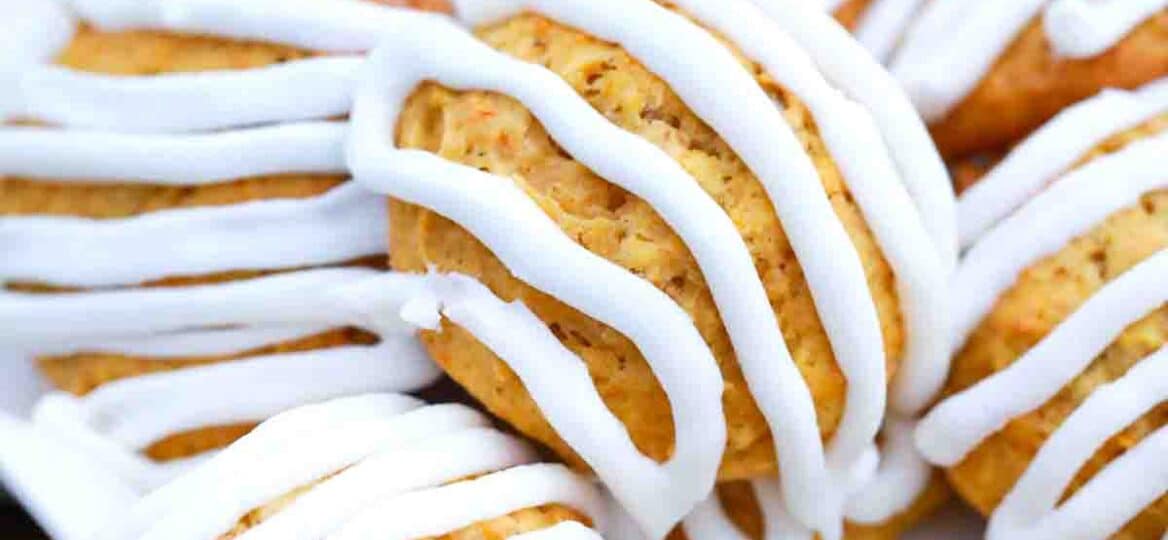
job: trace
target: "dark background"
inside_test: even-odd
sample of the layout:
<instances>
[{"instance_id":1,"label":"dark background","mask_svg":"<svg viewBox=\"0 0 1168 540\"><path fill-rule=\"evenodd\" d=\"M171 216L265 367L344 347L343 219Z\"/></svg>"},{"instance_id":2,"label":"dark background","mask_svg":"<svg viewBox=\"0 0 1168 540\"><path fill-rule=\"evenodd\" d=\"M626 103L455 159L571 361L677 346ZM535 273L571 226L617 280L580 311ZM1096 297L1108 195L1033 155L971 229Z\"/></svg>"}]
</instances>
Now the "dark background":
<instances>
[{"instance_id":1,"label":"dark background","mask_svg":"<svg viewBox=\"0 0 1168 540\"><path fill-rule=\"evenodd\" d=\"M6 502L0 502L0 537L9 540L41 540L47 538L35 525L27 515L16 505Z\"/></svg>"}]
</instances>

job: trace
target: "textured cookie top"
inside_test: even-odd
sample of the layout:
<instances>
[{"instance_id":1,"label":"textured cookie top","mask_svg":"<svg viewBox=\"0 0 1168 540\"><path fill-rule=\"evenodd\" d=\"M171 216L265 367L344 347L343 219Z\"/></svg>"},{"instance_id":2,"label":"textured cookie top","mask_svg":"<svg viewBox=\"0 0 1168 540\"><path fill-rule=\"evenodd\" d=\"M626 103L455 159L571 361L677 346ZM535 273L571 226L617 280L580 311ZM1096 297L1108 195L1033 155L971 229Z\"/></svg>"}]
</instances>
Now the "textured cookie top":
<instances>
[{"instance_id":1,"label":"textured cookie top","mask_svg":"<svg viewBox=\"0 0 1168 540\"><path fill-rule=\"evenodd\" d=\"M925 418L917 434L918 444L932 462L947 466L956 489L991 518L990 537L1008 537L1019 534L1093 538L1145 538L1163 533L1168 498L1156 472L1162 470L1168 390L1163 383L1168 363L1168 290L1164 278L1168 263L1168 179L1161 164L1168 147L1168 112L1163 79L1133 92L1107 91L1062 113L1012 152L979 183L963 194L960 208L969 221L964 230L970 247L954 281L958 296L956 358L949 385L952 394Z\"/></svg>"},{"instance_id":2,"label":"textured cookie top","mask_svg":"<svg viewBox=\"0 0 1168 540\"><path fill-rule=\"evenodd\" d=\"M874 479L872 446L883 417L888 370L878 306L895 288L907 336L894 403L909 418L944 379L944 336L925 330L945 317L941 292L952 258L951 194L921 125L891 80L837 24L797 3L704 2L607 4L535 1L456 4L456 13L505 55L449 24L393 34L377 52L355 100L348 160L359 182L405 203L393 207L394 263L420 272L430 261L487 281L487 294L514 301L505 326L467 303L443 310L448 319L441 335L429 337L432 353L496 412L559 447L567 446L598 474L652 537L662 537L697 500L709 494L727 436L741 427L720 400L726 381L757 404L766 424L751 420L754 440L765 426L773 436L793 523L833 535L842 528L846 486ZM815 316L793 309L787 315L822 325L824 337L797 336L792 342L830 344L847 400L824 451L813 398L783 337L785 293L814 305ZM896 496L856 505L868 520L904 504L928 481L927 469L911 459L914 481L900 486ZM639 449L626 432L645 426L666 436ZM888 276L878 259L885 258L895 280L869 283L868 274ZM811 504L826 482L832 486L828 504ZM669 409L637 407L660 399L663 390Z\"/></svg>"}]
</instances>

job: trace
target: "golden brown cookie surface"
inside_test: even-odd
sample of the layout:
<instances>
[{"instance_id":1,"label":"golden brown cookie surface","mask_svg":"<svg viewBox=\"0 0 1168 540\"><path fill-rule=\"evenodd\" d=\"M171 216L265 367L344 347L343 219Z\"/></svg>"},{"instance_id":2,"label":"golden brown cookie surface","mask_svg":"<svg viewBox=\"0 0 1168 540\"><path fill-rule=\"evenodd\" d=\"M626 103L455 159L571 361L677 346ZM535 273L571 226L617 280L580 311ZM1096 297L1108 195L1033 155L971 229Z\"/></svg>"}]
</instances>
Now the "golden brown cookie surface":
<instances>
[{"instance_id":1,"label":"golden brown cookie surface","mask_svg":"<svg viewBox=\"0 0 1168 540\"><path fill-rule=\"evenodd\" d=\"M1137 204L1116 212L1057 252L1028 267L999 299L956 356L947 391L958 392L1011 365L1098 291L1132 267L1168 247L1168 189L1146 193ZM1043 406L1017 418L982 443L947 473L956 491L981 512L990 514L1026 469L1046 440L1084 400L1100 387L1121 377L1128 369L1168 343L1168 306L1161 307L1132 324L1081 373ZM1109 440L1079 472L1064 496L1070 496L1108 463L1168 422L1168 404L1161 404ZM1113 538L1122 539L1159 538L1168 526L1168 497L1162 497ZM1164 130L1163 116L1111 137L1083 156L1080 165Z\"/></svg>"},{"instance_id":2,"label":"golden brown cookie surface","mask_svg":"<svg viewBox=\"0 0 1168 540\"><path fill-rule=\"evenodd\" d=\"M594 175L556 146L532 115L511 98L480 92L456 93L427 84L409 100L398 126L399 145L433 151L442 157L512 178L572 238L586 248L652 282L688 312L719 361L727 387L723 399L730 432L722 478L741 478L774 471L773 449L767 426L754 404L699 268L679 238L646 202ZM544 65L560 75L611 122L647 139L678 161L728 213L747 242L790 349L816 400L823 435L831 434L843 407L844 380L834 360L799 265L762 187L734 152L661 81L620 48L537 16L526 15L480 30L480 37L495 47L523 59ZM391 207L391 264L395 269L420 272L430 265L475 276L505 300L520 299L545 321L567 347L583 358L606 405L626 424L637 447L658 460L668 456L674 440L669 404L640 353L626 337L516 280L482 244L456 225L432 213L395 201ZM469 334L449 324L440 332L423 336L433 357L456 379L492 411L580 466L580 462L548 425L514 374ZM818 167L831 202L861 255L882 321L887 357L897 358L904 340L892 274L803 105L749 63L763 86L788 105L787 119Z\"/></svg>"}]
</instances>

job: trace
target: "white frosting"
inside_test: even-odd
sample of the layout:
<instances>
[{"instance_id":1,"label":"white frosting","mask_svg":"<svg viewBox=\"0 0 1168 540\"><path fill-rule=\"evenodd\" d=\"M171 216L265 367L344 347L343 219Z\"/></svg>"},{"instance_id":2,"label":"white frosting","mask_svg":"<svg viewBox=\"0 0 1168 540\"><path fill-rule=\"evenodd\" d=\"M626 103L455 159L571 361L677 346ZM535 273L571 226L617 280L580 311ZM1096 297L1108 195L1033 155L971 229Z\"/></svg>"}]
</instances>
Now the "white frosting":
<instances>
[{"instance_id":1,"label":"white frosting","mask_svg":"<svg viewBox=\"0 0 1168 540\"><path fill-rule=\"evenodd\" d=\"M415 390L437 379L438 371L408 334L414 327L397 313L420 288L420 280L354 269L298 272L242 282L169 289L104 291L51 295L0 294L0 340L59 354L86 351L166 358L234 354L344 326L359 326L380 336L380 344L271 355L138 377L107 383L85 397L49 396L37 407L37 427L93 456L135 490L144 492L207 457L156 465L137 450L170 434L203 427L262 420L287 408L353 393ZM192 186L274 174L346 173L341 147L346 125L323 120L348 113L358 56L312 58L252 69L142 76L108 76L43 65L65 45L75 23L58 2L31 2L34 16L15 20L16 50L3 54L4 116L56 124L58 128L0 127L0 174L61 183L145 183ZM75 286L127 285L164 277L249 269L276 270L332 264L386 251L385 200L348 183L320 196L153 212L126 219L102 220L37 216L0 218L0 281L25 280ZM369 48L398 10L362 1L80 1L70 2L85 22L113 30L148 28L281 43L320 51L353 52ZM20 31L29 20L38 32Z\"/></svg>"},{"instance_id":2,"label":"white frosting","mask_svg":"<svg viewBox=\"0 0 1168 540\"><path fill-rule=\"evenodd\" d=\"M421 406L383 401L393 396L369 395L322 404L281 414L191 473L143 499L129 513L129 517L108 528L99 538L207 538L226 531L247 513L303 486L309 488L286 506L244 534L242 538L327 538L365 537L374 530L378 537L407 539L444 534L482 520L494 518L517 510L555 503L567 505L597 523L604 521L602 501L591 484L560 466L533 464L536 454L520 441L486 428L487 419L460 405ZM473 480L459 479L486 474Z\"/></svg>"},{"instance_id":3,"label":"white frosting","mask_svg":"<svg viewBox=\"0 0 1168 540\"><path fill-rule=\"evenodd\" d=\"M235 328L167 333L132 339L51 344L39 349L37 353L47 355L59 355L77 351L95 352L108 351L118 351L122 354L149 359L182 358L200 356L236 355L273 344L287 342L309 337L329 330L328 325L314 324L291 324L257 328Z\"/></svg>"},{"instance_id":4,"label":"white frosting","mask_svg":"<svg viewBox=\"0 0 1168 540\"><path fill-rule=\"evenodd\" d=\"M687 538L692 539L747 540L747 538L727 516L715 492L709 498L698 504L690 514L684 520L682 526Z\"/></svg>"},{"instance_id":5,"label":"white frosting","mask_svg":"<svg viewBox=\"0 0 1168 540\"><path fill-rule=\"evenodd\" d=\"M1163 348L1132 367L1120 380L1095 390L1046 441L1026 470L992 516L987 533L988 540L1015 538L1086 540L1111 536L1149 505L1168 492L1168 427L1161 427L1109 464L1065 502L1059 505L1063 493L1078 471L1104 443L1125 427L1168 400L1168 348Z\"/></svg>"},{"instance_id":6,"label":"white frosting","mask_svg":"<svg viewBox=\"0 0 1168 540\"><path fill-rule=\"evenodd\" d=\"M403 101L421 80L433 80L452 88L493 90L513 96L526 105L565 150L601 176L647 200L681 236L703 269L760 408L770 417L783 465L783 478L800 519L831 536L839 533L845 485L863 478L855 474L857 460L868 457L883 406L883 365L878 324L857 257L840 258L839 253L854 253L820 186L814 168L771 101L721 44L690 22L650 3L603 6L573 2L496 2L459 3L459 15L471 24L485 23L529 8L623 46L663 79L759 173L793 242L840 363L849 380L849 408L827 455L821 454L809 394L793 367L772 359L786 356L760 286L742 275L752 275L741 239L726 218L678 167L656 149L602 121L567 85L541 68L507 59L458 32L441 29L398 33L373 55L381 70L363 84L355 101L350 162L359 181L377 190L436 211L459 223L488 245L515 275L630 336L640 347L670 395L676 426L683 405L694 403L694 390L680 391L661 371L672 371L626 327L637 328L624 314L610 315L610 306L581 305L578 282L570 291L559 284L562 278L546 261L572 265L575 278L590 276L614 297L630 297L644 286L595 262L570 241L508 181L419 152L385 147ZM890 133L910 133L923 141L924 127L880 118L868 124L864 110L842 98L821 77L810 59L775 26L756 31L751 23L769 20L751 4L741 2L720 6L684 1L680 7L719 29L809 101L830 145L850 183L901 279L911 328L931 328L944 313L935 291L942 282L953 240L941 241L942 255L899 248L932 244L912 199L896 180L896 166L879 150ZM682 512L710 490L689 471L686 485L703 492L671 490L675 503L663 504L659 495L632 496L659 475L645 468L644 480L613 482L608 463L622 464L625 471L645 463L617 429L611 440L574 442L571 416L558 417L558 403L586 401L595 412L593 424L609 425L613 420L587 385L579 400L564 400L559 386L523 374L522 346L511 351L506 342L491 345L520 375L554 427L598 472L651 536L662 536ZM945 354L945 341L911 329L916 380L939 386L945 370L927 367ZM676 311L629 299L645 311L638 315L666 327ZM699 57L720 86L709 89L685 71ZM809 504L828 478L836 488L837 508ZM905 158L908 170L940 170L935 154L931 159ZM546 356L563 357L565 366L574 364L549 337ZM614 142L624 150L619 159L596 141ZM673 466L688 448L679 432ZM679 321L671 336L685 335L692 327ZM448 303L445 313L457 321L460 311ZM916 193L948 193L945 182L941 189L918 189ZM639 31L649 25L664 30L651 36ZM460 187L476 181L473 199ZM525 230L520 247L510 230ZM491 316L473 319L489 330ZM530 317L533 329L538 321L521 309L513 315ZM766 120L742 124L742 115ZM842 79L846 66L829 71ZM597 13L622 13L602 20ZM614 445L630 452L605 452ZM689 359L708 355L692 350ZM451 36L433 40L443 30Z\"/></svg>"},{"instance_id":7,"label":"white frosting","mask_svg":"<svg viewBox=\"0 0 1168 540\"><path fill-rule=\"evenodd\" d=\"M712 487L726 436L721 407L721 380L715 361L687 314L660 290L574 243L510 180L450 162L426 152L394 149L386 145L401 106L420 80L435 78L449 84L460 82L452 77L474 75L476 71L511 80L515 73L536 69L492 51L453 25L418 20L411 31L393 34L392 45L374 51L371 70L356 95L350 135L350 169L363 185L427 207L455 221L486 243L514 275L622 332L641 349L672 401L675 425L680 426L673 458L659 466L638 453L614 453L612 446L631 444L607 440L604 456L583 456L628 507L652 536L661 537ZM604 407L577 411L573 418L594 417L599 425L609 413ZM545 74L541 88L527 87L524 95L563 86L563 82ZM462 69L440 72L442 58L460 57ZM561 393L560 377L539 382ZM562 434L571 426L554 426ZM621 466L600 468L611 462ZM464 189L473 182L476 190Z\"/></svg>"},{"instance_id":8,"label":"white frosting","mask_svg":"<svg viewBox=\"0 0 1168 540\"><path fill-rule=\"evenodd\" d=\"M304 122L241 130L189 135L148 135L19 127L0 128L0 174L65 182L82 181L86 183L140 181L166 185L203 185L250 177L296 172L303 173L338 174L345 172L342 147L346 127L340 122Z\"/></svg>"},{"instance_id":9,"label":"white frosting","mask_svg":"<svg viewBox=\"0 0 1168 540\"><path fill-rule=\"evenodd\" d=\"M1138 203L1143 194L1168 186L1168 180L1157 165L1168 155L1168 133L1134 142L1118 152L1098 158L1056 180L1052 185L986 234L968 252L954 279L953 291L956 297L954 347L959 347L997 301L998 297L1012 285L1020 272L1046 256L1055 252L1115 212Z\"/></svg>"},{"instance_id":10,"label":"white frosting","mask_svg":"<svg viewBox=\"0 0 1168 540\"><path fill-rule=\"evenodd\" d=\"M50 295L8 293L0 304L0 343L15 345L68 342L86 342L153 336L183 331L235 327L281 327L291 324L326 325L330 327L358 326L384 337L410 333L414 327L404 322L400 314L405 305L421 291L425 277L381 272L358 268L301 271L227 283L174 288L133 289L72 294Z\"/></svg>"},{"instance_id":11,"label":"white frosting","mask_svg":"<svg viewBox=\"0 0 1168 540\"><path fill-rule=\"evenodd\" d=\"M931 461L949 466L954 465L989 435L1002 428L1009 420L1039 407L1088 366L1092 360L1120 335L1127 326L1168 302L1168 249L1142 262L1100 290L1035 346L1013 364L941 403L924 418L917 434L918 446Z\"/></svg>"},{"instance_id":12,"label":"white frosting","mask_svg":"<svg viewBox=\"0 0 1168 540\"><path fill-rule=\"evenodd\" d=\"M368 0L249 0L245 2L230 0L63 0L88 21L108 30L122 30L136 28L149 28L196 34L207 34L240 39L280 43L307 49L330 52L358 52L373 48L385 32L400 21L395 10ZM414 17L435 17L439 16L417 13Z\"/></svg>"},{"instance_id":13,"label":"white frosting","mask_svg":"<svg viewBox=\"0 0 1168 540\"><path fill-rule=\"evenodd\" d=\"M1085 0L987 0L972 3L959 0L935 0L926 6L917 21L906 33L899 49L889 65L927 121L940 120L974 89L997 59L1032 20L1044 13L1044 26L1049 40L1057 53L1078 58L1095 56L1112 47L1136 26L1168 5L1164 0L1089 1Z\"/></svg>"},{"instance_id":14,"label":"white frosting","mask_svg":"<svg viewBox=\"0 0 1168 540\"><path fill-rule=\"evenodd\" d=\"M26 280L81 286L127 285L174 275L200 275L231 270L287 268L345 262L364 256L386 253L387 243L385 201L353 184L345 184L323 195L305 199L263 200L228 206L166 210L123 219L104 220L70 217L0 217L0 242L7 254L0 264L0 281Z\"/></svg>"},{"instance_id":15,"label":"white frosting","mask_svg":"<svg viewBox=\"0 0 1168 540\"><path fill-rule=\"evenodd\" d=\"M575 521L569 521L567 522L562 522L546 529L512 536L512 540L599 540L602 538L596 532Z\"/></svg>"},{"instance_id":16,"label":"white frosting","mask_svg":"<svg viewBox=\"0 0 1168 540\"><path fill-rule=\"evenodd\" d=\"M962 248L968 247L991 226L1004 218L1040 191L1050 181L1069 168L1087 152L1113 134L1132 128L1168 111L1168 77L1149 84L1135 91L1109 89L1092 98L1067 108L1011 151L1001 163L961 195L958 203L959 229Z\"/></svg>"},{"instance_id":17,"label":"white frosting","mask_svg":"<svg viewBox=\"0 0 1168 540\"><path fill-rule=\"evenodd\" d=\"M109 518L133 504L138 494L128 487L107 467L99 466L86 455L69 446L60 444L51 433L0 411L0 478L8 492L17 498L28 512L34 516L42 529L53 538L64 540L80 540L90 538Z\"/></svg>"},{"instance_id":18,"label":"white frosting","mask_svg":"<svg viewBox=\"0 0 1168 540\"><path fill-rule=\"evenodd\" d=\"M297 60L275 65L245 70L211 71L131 77L84 73L57 66L38 66L23 73L16 82L17 90L11 92L15 105L9 108L9 118L29 118L63 126L136 132L185 132L327 118L346 114L349 109L353 78L361 60L356 57L325 57Z\"/></svg>"},{"instance_id":19,"label":"white frosting","mask_svg":"<svg viewBox=\"0 0 1168 540\"><path fill-rule=\"evenodd\" d=\"M1166 187L1160 164L1168 148L1168 135L1161 134L1133 142L1115 153L1098 157L1043 186L1106 137L1165 111L1162 80L1133 93L1110 91L1063 113L1022 145L986 178L993 182L971 199L978 224L963 229L971 237L997 219L1013 211L972 246L956 277L954 288L960 298L955 346L961 343L1023 271L1116 212L1137 204L1141 195ZM1112 461L1062 504L1060 500L1075 476L1099 448L1133 422L1168 399L1168 350L1163 348L1133 365L1119 380L1096 388L1047 438L1033 460L992 515L987 538L1090 539L1109 537L1168 491L1168 469L1163 458L1168 449L1168 427L1159 429ZM930 461L943 466L956 466L985 440L1017 418L1033 413L1061 392L1133 324L1168 305L1168 249L1162 249L1104 285L1012 364L939 403L920 423L915 435L917 446ZM1022 206L1020 201L1045 188ZM997 205L990 197L1006 199Z\"/></svg>"},{"instance_id":20,"label":"white frosting","mask_svg":"<svg viewBox=\"0 0 1168 540\"><path fill-rule=\"evenodd\" d=\"M934 151L931 137L900 85L871 55L831 18L808 11L803 0L753 0L781 30L794 39L813 60L825 79L852 100L862 105L872 117L899 172L901 180L912 197L948 271L957 261L955 199L947 170L939 155Z\"/></svg>"},{"instance_id":21,"label":"white frosting","mask_svg":"<svg viewBox=\"0 0 1168 540\"><path fill-rule=\"evenodd\" d=\"M913 21L915 17L928 2L924 0L875 0L861 15L854 32L857 40L867 48L878 60L887 61L900 43L904 32Z\"/></svg>"},{"instance_id":22,"label":"white frosting","mask_svg":"<svg viewBox=\"0 0 1168 540\"><path fill-rule=\"evenodd\" d=\"M1125 36L1129 31L1168 6L1168 0L1060 0L1051 3L1044 14L1043 23L1054 54L1074 58L1087 58L1102 54Z\"/></svg>"}]
</instances>

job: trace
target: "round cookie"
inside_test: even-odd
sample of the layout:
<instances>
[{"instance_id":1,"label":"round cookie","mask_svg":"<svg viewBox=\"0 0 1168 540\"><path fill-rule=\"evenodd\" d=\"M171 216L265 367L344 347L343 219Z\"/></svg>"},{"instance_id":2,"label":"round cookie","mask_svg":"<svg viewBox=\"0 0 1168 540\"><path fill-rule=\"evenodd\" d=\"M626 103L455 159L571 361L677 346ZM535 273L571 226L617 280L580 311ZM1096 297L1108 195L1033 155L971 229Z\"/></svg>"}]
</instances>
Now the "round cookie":
<instances>
[{"instance_id":1,"label":"round cookie","mask_svg":"<svg viewBox=\"0 0 1168 540\"><path fill-rule=\"evenodd\" d=\"M535 531L545 531L553 538L600 538L587 527L603 519L603 500L590 483L559 465L539 463L535 451L520 441L489 428L490 420L461 405L426 405L415 399L389 394L370 394L301 407L276 416L205 464L147 496L96 536L100 538L131 538L164 533L171 538L223 538L357 537L374 532L412 538L456 539L517 537Z\"/></svg>"},{"instance_id":2,"label":"round cookie","mask_svg":"<svg viewBox=\"0 0 1168 540\"><path fill-rule=\"evenodd\" d=\"M1154 472L1162 461L1162 437L1168 417L1163 390L1145 386L1157 380L1154 369L1163 369L1168 330L1163 281L1168 239L1168 184L1156 164L1167 148L1164 80L1134 91L1109 91L1065 111L1010 153L961 197L962 237L972 246L955 279L962 298L957 311L964 342L956 354L945 399L922 423L916 439L931 461L948 467L947 475L956 492L991 519L990 534L1044 534L1066 537L1134 539L1159 538L1168 526L1168 499ZM1105 486L1118 480L1126 497L1115 497Z\"/></svg>"},{"instance_id":3,"label":"round cookie","mask_svg":"<svg viewBox=\"0 0 1168 540\"><path fill-rule=\"evenodd\" d=\"M837 24L792 3L781 20L747 2L733 2L723 11L698 1L662 5L645 1L622 6L620 18L599 19L578 2L505 2L491 9L468 2L457 4L455 13L476 28L475 38L434 27L436 48L427 48L419 31L398 32L377 52L355 102L349 164L360 184L390 195L390 251L393 270L467 276L472 291L436 291L423 340L438 363L488 409L570 461L594 469L651 536L664 535L689 507L708 494L717 468L722 481L776 473L775 440L808 460L785 463L782 472L795 492L826 466L821 440L843 440L831 467L842 467L876 442L889 381L902 366L906 383L895 385L894 416L909 422L943 378L943 342L923 329L945 317L940 293L952 250L946 207L949 190L939 161L902 94ZM837 508L814 510L807 498L792 503L816 527L842 527L843 495ZM673 57L706 64L716 85L689 80ZM929 478L922 462L911 487L904 486L889 506L908 504ZM392 74L385 66L409 61L413 68ZM661 492L670 494L655 510L644 506ZM631 31L649 24L662 29L651 36ZM742 98L732 118L727 95ZM858 72L875 84L861 93ZM829 63L841 49L852 62ZM754 32L746 20L759 20L767 31ZM681 51L664 41L687 43Z\"/></svg>"},{"instance_id":4,"label":"round cookie","mask_svg":"<svg viewBox=\"0 0 1168 540\"><path fill-rule=\"evenodd\" d=\"M907 32L889 64L930 124L933 135L942 154L953 159L979 153L1005 149L1028 135L1064 108L1109 87L1134 88L1168 74L1168 10L1151 4L1141 6L1130 3L1091 4L1075 0L1051 0L1044 2L967 6L960 2L935 1L926 6Z\"/></svg>"}]
</instances>

